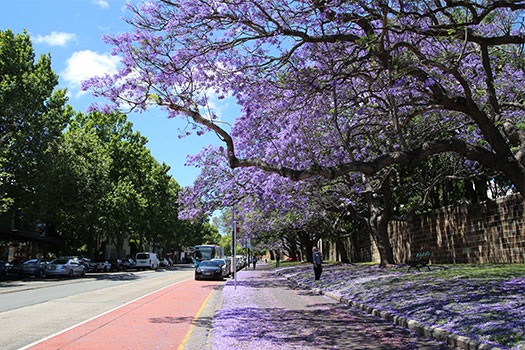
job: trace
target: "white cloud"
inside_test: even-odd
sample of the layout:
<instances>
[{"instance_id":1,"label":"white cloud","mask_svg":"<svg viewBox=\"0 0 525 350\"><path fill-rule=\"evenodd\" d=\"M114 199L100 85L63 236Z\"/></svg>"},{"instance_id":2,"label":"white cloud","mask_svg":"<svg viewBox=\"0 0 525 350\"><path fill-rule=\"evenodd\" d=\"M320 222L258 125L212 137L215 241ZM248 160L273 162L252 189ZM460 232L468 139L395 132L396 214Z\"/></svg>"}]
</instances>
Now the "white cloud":
<instances>
[{"instance_id":1,"label":"white cloud","mask_svg":"<svg viewBox=\"0 0 525 350\"><path fill-rule=\"evenodd\" d=\"M231 104L235 101L231 95L224 96L220 96L212 89L207 89L206 93L208 97L208 104L207 109L204 113L210 118L209 112L214 113L218 118L218 120L224 120L225 113L228 112L226 110L230 108Z\"/></svg>"},{"instance_id":2,"label":"white cloud","mask_svg":"<svg viewBox=\"0 0 525 350\"><path fill-rule=\"evenodd\" d=\"M66 68L60 75L66 82L70 92L76 91L77 94L83 94L80 90L81 82L89 78L97 76L102 76L106 74L115 74L117 71L120 58L116 56L112 56L108 54L102 54L89 50L82 50L73 53L66 63Z\"/></svg>"},{"instance_id":3,"label":"white cloud","mask_svg":"<svg viewBox=\"0 0 525 350\"><path fill-rule=\"evenodd\" d=\"M103 0L93 0L92 3L102 8L109 8L109 3L107 1Z\"/></svg>"},{"instance_id":4,"label":"white cloud","mask_svg":"<svg viewBox=\"0 0 525 350\"><path fill-rule=\"evenodd\" d=\"M35 43L44 43L53 46L63 46L67 44L68 42L76 40L76 35L72 33L68 33L60 32L53 31L52 33L44 36L40 35L37 35L34 40Z\"/></svg>"}]
</instances>

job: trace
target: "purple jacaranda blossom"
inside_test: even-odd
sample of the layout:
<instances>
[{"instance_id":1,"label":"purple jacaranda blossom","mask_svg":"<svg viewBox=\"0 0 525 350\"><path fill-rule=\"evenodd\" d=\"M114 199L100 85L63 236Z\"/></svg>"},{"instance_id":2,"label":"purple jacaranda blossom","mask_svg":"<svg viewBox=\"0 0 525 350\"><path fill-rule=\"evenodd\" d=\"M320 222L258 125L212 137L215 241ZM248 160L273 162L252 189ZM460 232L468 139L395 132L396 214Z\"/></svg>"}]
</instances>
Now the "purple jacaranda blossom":
<instances>
[{"instance_id":1,"label":"purple jacaranda blossom","mask_svg":"<svg viewBox=\"0 0 525 350\"><path fill-rule=\"evenodd\" d=\"M525 115L519 106L522 100L523 72L519 46L523 44L522 9L507 1L492 7L489 2L470 7L468 3L393 2L389 3L331 1L327 2L261 1L255 6L249 1L227 1L199 2L185 0L174 2L152 1L129 7L128 21L134 30L105 38L114 48L113 54L122 57L122 67L115 76L94 78L84 86L118 106L140 111L157 105L170 117L189 118L219 134L228 149L229 167L254 167L296 180L320 176L330 178L356 172L366 173L377 172L407 160L399 156L399 149L406 150L405 157L420 157L423 146L429 155L451 151L490 167L494 158L506 160L518 146L510 142L501 128L503 119L510 122L505 128L519 128ZM207 111L211 91L218 96L231 96L244 112L229 131L210 121ZM525 191L521 165L515 160L498 166L520 191ZM460 18L449 15L463 10L466 15ZM370 161L371 167L359 166Z\"/></svg>"},{"instance_id":2,"label":"purple jacaranda blossom","mask_svg":"<svg viewBox=\"0 0 525 350\"><path fill-rule=\"evenodd\" d=\"M324 270L321 283L313 281L310 266L282 269L282 274L302 285L320 289L334 293L348 300L353 301L424 323L430 326L438 326L453 333L467 336L478 341L505 348L525 349L525 275L515 278L504 275L487 278L468 278L470 271L475 271L475 266L459 266L449 267L449 273L458 277L440 277L441 269L437 267L430 272L408 274L405 266L383 269L372 266L339 264L326 266Z\"/></svg>"}]
</instances>

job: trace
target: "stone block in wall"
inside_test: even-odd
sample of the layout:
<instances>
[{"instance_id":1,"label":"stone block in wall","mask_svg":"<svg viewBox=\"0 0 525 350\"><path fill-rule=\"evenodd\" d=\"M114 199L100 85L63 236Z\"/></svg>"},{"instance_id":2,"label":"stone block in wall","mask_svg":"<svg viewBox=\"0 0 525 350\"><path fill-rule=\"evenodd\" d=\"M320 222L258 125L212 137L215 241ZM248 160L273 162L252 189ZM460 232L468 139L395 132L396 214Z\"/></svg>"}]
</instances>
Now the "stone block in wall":
<instances>
[{"instance_id":1,"label":"stone block in wall","mask_svg":"<svg viewBox=\"0 0 525 350\"><path fill-rule=\"evenodd\" d=\"M412 218L404 223L395 222L389 223L389 233L392 243L396 261L403 262L418 251L429 249L439 254L433 253L432 263L491 263L514 262L525 263L525 205L522 195L515 194L493 201L488 201L477 204L463 204L457 207L447 207L424 216Z\"/></svg>"}]
</instances>

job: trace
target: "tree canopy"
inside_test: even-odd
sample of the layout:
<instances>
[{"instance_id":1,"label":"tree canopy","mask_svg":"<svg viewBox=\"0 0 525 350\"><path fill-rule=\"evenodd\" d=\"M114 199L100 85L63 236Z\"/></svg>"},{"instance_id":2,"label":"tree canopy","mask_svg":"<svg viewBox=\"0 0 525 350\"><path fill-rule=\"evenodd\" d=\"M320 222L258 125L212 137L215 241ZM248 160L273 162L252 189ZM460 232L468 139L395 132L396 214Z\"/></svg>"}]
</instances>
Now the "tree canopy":
<instances>
[{"instance_id":1,"label":"tree canopy","mask_svg":"<svg viewBox=\"0 0 525 350\"><path fill-rule=\"evenodd\" d=\"M135 31L106 37L122 60L122 68L118 74L93 79L84 86L109 100L111 109L123 107L142 110L159 105L169 117L182 117L194 122L198 133L213 130L224 143L224 147L206 149L192 160L203 166L203 173L193 188L187 189L185 197L196 201L186 205L187 214L245 201L275 203L280 207L304 204L310 196L298 196L305 189L280 181L278 177L301 181L325 182L353 193L332 201L349 214L364 213L362 224L370 228L387 257L389 249L385 235L386 223L396 214L395 199L400 200L401 179L418 175L405 170L428 162L437 164L450 154L456 154L473 176L490 171L492 176L502 175L515 191L525 194L525 147L524 62L523 58L525 1L378 1L302 0L180 1L158 0L131 7L129 21ZM211 95L234 98L242 109L229 129L209 107ZM457 175L452 167L450 174L444 172L427 186ZM421 189L419 202L426 199L428 190ZM233 172L225 168L244 168Z\"/></svg>"},{"instance_id":2,"label":"tree canopy","mask_svg":"<svg viewBox=\"0 0 525 350\"><path fill-rule=\"evenodd\" d=\"M67 98L64 90L54 91L58 83L58 76L52 71L50 55L42 55L36 62L30 38L26 33L16 34L7 30L0 32L0 213L13 208L25 211L25 215L34 217L43 214L38 210L47 200L43 189L49 180L50 169L47 165L55 155L63 131L74 111L66 105Z\"/></svg>"},{"instance_id":3,"label":"tree canopy","mask_svg":"<svg viewBox=\"0 0 525 350\"><path fill-rule=\"evenodd\" d=\"M154 104L164 107L169 116L184 116L217 133L225 143L225 153L231 167L255 167L297 180L317 176L332 179L351 172L373 175L393 164L406 165L438 153L452 152L505 174L520 192L525 192L523 109L523 9L525 5L520 1L483 2L479 1L464 2L304 1L227 1L204 2L163 0L145 3L131 9L135 16L129 19L136 31L105 38L123 58L123 67L118 74L95 79L86 85L117 104L142 109ZM205 112L210 91L221 96L234 96L243 109L231 131L224 130L214 115Z\"/></svg>"},{"instance_id":4,"label":"tree canopy","mask_svg":"<svg viewBox=\"0 0 525 350\"><path fill-rule=\"evenodd\" d=\"M10 236L13 230L36 231L37 227L47 236L62 239L66 245L52 247L53 253L84 254L94 258L110 258L103 249L110 243L117 250L111 253L113 258L124 257L122 247L125 240L135 243L134 249L143 249L148 245L165 253L182 249L216 233L213 229L202 224L205 216L194 222L178 220L178 196L181 189L175 179L168 173L170 169L166 164L158 164L147 147L147 139L134 130L126 115L119 113L75 113L67 103L66 90L55 90L59 77L52 71L50 55L43 55L36 60L29 36L25 33L16 35L9 30L0 32L0 214L2 235ZM15 221L23 223L24 227L14 226Z\"/></svg>"}]
</instances>

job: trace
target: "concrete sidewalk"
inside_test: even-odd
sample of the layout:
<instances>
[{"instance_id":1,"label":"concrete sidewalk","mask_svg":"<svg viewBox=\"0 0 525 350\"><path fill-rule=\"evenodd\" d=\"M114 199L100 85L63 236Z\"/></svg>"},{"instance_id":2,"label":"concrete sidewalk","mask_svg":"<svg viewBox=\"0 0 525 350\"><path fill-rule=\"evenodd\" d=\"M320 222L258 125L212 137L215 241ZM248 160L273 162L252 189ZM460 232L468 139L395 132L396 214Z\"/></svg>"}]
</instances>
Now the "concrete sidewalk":
<instances>
[{"instance_id":1,"label":"concrete sidewalk","mask_svg":"<svg viewBox=\"0 0 525 350\"><path fill-rule=\"evenodd\" d=\"M237 281L229 280L214 293L201 315L194 325L193 333L185 344L184 349L347 349L448 349L446 345L435 340L426 339L406 329L342 304L337 301L309 290L302 289L270 269L263 263L259 263L256 270L248 269L241 270L237 275Z\"/></svg>"}]
</instances>

